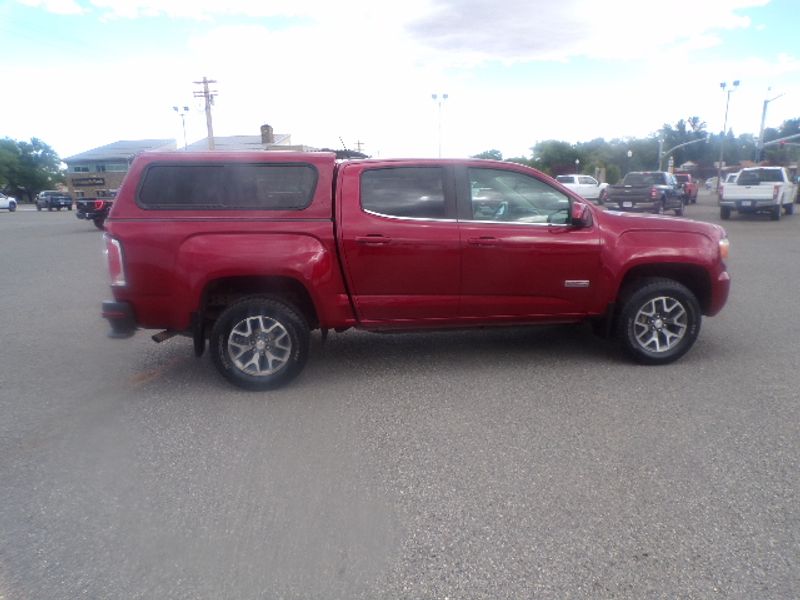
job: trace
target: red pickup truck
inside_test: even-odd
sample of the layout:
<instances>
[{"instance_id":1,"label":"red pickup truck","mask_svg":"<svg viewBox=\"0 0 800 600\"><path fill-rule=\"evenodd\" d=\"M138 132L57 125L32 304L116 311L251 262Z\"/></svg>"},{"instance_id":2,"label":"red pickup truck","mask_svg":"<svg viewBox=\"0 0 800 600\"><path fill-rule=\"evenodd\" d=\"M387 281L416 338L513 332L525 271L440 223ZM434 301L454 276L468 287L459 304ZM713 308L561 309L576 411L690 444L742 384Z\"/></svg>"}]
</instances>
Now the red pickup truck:
<instances>
[{"instance_id":1,"label":"red pickup truck","mask_svg":"<svg viewBox=\"0 0 800 600\"><path fill-rule=\"evenodd\" d=\"M696 203L699 190L699 186L698 183L690 173L676 172L674 175L677 181L682 186L682 195L684 204Z\"/></svg>"},{"instance_id":2,"label":"red pickup truck","mask_svg":"<svg viewBox=\"0 0 800 600\"><path fill-rule=\"evenodd\" d=\"M698 335L702 315L715 315L727 301L730 280L724 263L729 243L722 227L681 219L623 214L600 209L538 171L517 164L482 160L365 160L337 162L333 153L147 153L135 159L106 222L105 244L114 300L103 302L103 315L110 323L113 337L129 337L139 328L165 330L152 337L160 342L176 334L192 336L198 357L209 342L213 363L224 376L239 387L268 390L287 382L301 371L308 356L310 330L358 328L389 331L496 325L593 321L598 332L616 335L632 358L646 364L670 363L688 351Z\"/></svg>"}]
</instances>

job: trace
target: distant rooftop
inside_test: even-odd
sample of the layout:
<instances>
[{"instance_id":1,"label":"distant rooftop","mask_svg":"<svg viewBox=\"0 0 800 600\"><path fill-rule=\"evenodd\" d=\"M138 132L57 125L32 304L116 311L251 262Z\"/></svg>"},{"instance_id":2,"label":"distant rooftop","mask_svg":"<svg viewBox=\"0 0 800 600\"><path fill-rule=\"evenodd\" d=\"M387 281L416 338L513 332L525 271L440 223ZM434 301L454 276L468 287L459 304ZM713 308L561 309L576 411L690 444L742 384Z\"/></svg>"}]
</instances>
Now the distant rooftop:
<instances>
[{"instance_id":1,"label":"distant rooftop","mask_svg":"<svg viewBox=\"0 0 800 600\"><path fill-rule=\"evenodd\" d=\"M291 138L290 134L274 134L274 142L267 144L264 143L261 135L214 136L214 151L260 151L272 149L294 149L289 147L291 143ZM208 142L206 137L187 145L186 151L191 152L199 152L208 151ZM179 152L184 148L178 147Z\"/></svg>"},{"instance_id":2,"label":"distant rooftop","mask_svg":"<svg viewBox=\"0 0 800 600\"><path fill-rule=\"evenodd\" d=\"M61 159L66 163L89 161L99 161L122 160L129 161L142 152L151 151L166 151L175 149L175 141L172 139L148 139L146 140L127 140L119 141L109 144L69 157Z\"/></svg>"}]
</instances>

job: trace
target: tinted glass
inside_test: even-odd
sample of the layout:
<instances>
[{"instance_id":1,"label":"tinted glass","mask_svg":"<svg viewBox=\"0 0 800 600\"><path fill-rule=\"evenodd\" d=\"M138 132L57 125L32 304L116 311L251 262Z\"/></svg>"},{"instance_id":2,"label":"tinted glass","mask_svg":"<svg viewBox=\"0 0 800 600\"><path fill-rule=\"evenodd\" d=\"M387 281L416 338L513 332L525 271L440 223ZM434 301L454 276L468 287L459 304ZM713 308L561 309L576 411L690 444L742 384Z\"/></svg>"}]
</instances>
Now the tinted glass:
<instances>
[{"instance_id":1,"label":"tinted glass","mask_svg":"<svg viewBox=\"0 0 800 600\"><path fill-rule=\"evenodd\" d=\"M398 167L392 168L366 170L361 177L361 204L363 209L380 214L399 217L440 219L446 216L443 170L438 167Z\"/></svg>"},{"instance_id":2,"label":"tinted glass","mask_svg":"<svg viewBox=\"0 0 800 600\"><path fill-rule=\"evenodd\" d=\"M317 172L312 166L301 164L292 165L248 164L226 164L176 165L154 165L148 168L139 191L138 204L147 209L230 209L297 210L307 207L310 203L316 186Z\"/></svg>"}]
</instances>

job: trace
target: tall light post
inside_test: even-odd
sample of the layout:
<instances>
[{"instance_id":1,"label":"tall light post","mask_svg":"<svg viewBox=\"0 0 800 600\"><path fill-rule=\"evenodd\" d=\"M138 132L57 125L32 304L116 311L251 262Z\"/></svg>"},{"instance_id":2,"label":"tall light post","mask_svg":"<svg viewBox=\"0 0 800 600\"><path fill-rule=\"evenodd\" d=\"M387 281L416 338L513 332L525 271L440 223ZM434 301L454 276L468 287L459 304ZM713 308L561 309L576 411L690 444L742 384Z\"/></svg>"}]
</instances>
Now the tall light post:
<instances>
[{"instance_id":1,"label":"tall light post","mask_svg":"<svg viewBox=\"0 0 800 600\"><path fill-rule=\"evenodd\" d=\"M721 89L726 93L726 105L724 118L724 122L721 141L720 142L720 153L718 165L717 192L719 190L722 174L722 168L724 147L724 143L727 132L727 128L728 112L731 93L739 86L740 82L739 80L734 80L730 89L726 89L728 86L727 82L721 82L720 85Z\"/></svg>"},{"instance_id":2,"label":"tall light post","mask_svg":"<svg viewBox=\"0 0 800 600\"><path fill-rule=\"evenodd\" d=\"M629 149L626 154L627 158L626 165L626 169L625 174L627 174L630 170L630 162L633 155L633 151Z\"/></svg>"},{"instance_id":3,"label":"tall light post","mask_svg":"<svg viewBox=\"0 0 800 600\"><path fill-rule=\"evenodd\" d=\"M189 110L189 106L178 107L180 106L173 106L173 110L181 117L182 125L183 136L184 146L184 150L187 150L187 143L185 121L185 117Z\"/></svg>"},{"instance_id":4,"label":"tall light post","mask_svg":"<svg viewBox=\"0 0 800 600\"><path fill-rule=\"evenodd\" d=\"M581 159L577 158L575 160L575 172L576 174L580 174L580 160Z\"/></svg>"},{"instance_id":5,"label":"tall light post","mask_svg":"<svg viewBox=\"0 0 800 600\"><path fill-rule=\"evenodd\" d=\"M755 162L759 163L764 144L763 139L765 126L765 122L768 104L773 101L781 97L786 94L782 93L770 99L765 99L763 103L763 108L759 135L756 146ZM769 93L771 90L771 86L767 91Z\"/></svg>"},{"instance_id":6,"label":"tall light post","mask_svg":"<svg viewBox=\"0 0 800 600\"><path fill-rule=\"evenodd\" d=\"M442 155L442 106L443 102L447 100L449 96L447 93L442 94L438 94L434 93L431 96L434 101L437 102L438 108L438 155L440 159Z\"/></svg>"}]
</instances>

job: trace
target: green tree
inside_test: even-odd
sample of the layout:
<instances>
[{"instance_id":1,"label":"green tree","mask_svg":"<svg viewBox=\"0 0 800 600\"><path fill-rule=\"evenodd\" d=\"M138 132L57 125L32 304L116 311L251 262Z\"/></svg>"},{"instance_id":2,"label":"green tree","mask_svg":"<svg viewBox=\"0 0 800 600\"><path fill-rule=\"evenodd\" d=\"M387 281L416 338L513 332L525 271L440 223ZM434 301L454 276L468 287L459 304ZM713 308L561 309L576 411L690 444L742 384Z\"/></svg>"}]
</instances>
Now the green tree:
<instances>
[{"instance_id":1,"label":"green tree","mask_svg":"<svg viewBox=\"0 0 800 600\"><path fill-rule=\"evenodd\" d=\"M575 160L580 158L577 149L567 142L555 140L547 140L537 144L532 149L533 153L532 166L553 176L566 173L572 173L575 169Z\"/></svg>"},{"instance_id":2,"label":"green tree","mask_svg":"<svg viewBox=\"0 0 800 600\"><path fill-rule=\"evenodd\" d=\"M0 141L0 184L19 197L25 197L32 202L34 197L41 190L51 188L64 181L64 174L60 167L61 163L57 153L48 145L38 138L33 138L28 142L5 138Z\"/></svg>"},{"instance_id":3,"label":"green tree","mask_svg":"<svg viewBox=\"0 0 800 600\"><path fill-rule=\"evenodd\" d=\"M487 159L500 161L504 160L501 151L494 149L491 150L485 151L471 157L471 158L482 159Z\"/></svg>"}]
</instances>

